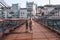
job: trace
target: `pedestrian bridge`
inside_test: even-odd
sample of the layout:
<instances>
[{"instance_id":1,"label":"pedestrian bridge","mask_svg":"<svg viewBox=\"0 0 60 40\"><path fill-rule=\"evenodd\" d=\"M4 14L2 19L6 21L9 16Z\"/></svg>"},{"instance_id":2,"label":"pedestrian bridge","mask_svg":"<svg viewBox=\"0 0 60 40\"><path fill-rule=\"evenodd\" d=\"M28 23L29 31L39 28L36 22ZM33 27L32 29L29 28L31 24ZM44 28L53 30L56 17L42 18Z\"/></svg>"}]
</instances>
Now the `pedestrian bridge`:
<instances>
[{"instance_id":1,"label":"pedestrian bridge","mask_svg":"<svg viewBox=\"0 0 60 40\"><path fill-rule=\"evenodd\" d=\"M60 35L57 33L49 29L45 26L33 20L32 21L32 30L33 28L32 32L32 34L28 28L28 32L26 34L25 30L26 31L25 27L25 23L21 25L16 29L8 34L8 35L3 38L3 40L60 40Z\"/></svg>"}]
</instances>

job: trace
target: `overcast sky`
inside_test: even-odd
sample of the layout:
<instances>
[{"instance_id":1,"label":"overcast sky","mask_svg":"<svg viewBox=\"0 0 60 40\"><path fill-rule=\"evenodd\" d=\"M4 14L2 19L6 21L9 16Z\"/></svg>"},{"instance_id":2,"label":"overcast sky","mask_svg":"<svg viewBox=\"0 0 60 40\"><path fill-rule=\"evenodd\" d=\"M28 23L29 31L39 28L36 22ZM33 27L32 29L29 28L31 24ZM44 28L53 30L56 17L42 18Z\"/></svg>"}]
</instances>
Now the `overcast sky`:
<instances>
[{"instance_id":1,"label":"overcast sky","mask_svg":"<svg viewBox=\"0 0 60 40\"><path fill-rule=\"evenodd\" d=\"M34 1L38 6L42 6L48 4L49 4L49 0L4 0L7 4L11 6L12 4L21 3L22 8L23 7L26 7L26 1L30 2ZM51 4L57 5L55 4L60 4L60 0L51 0Z\"/></svg>"}]
</instances>

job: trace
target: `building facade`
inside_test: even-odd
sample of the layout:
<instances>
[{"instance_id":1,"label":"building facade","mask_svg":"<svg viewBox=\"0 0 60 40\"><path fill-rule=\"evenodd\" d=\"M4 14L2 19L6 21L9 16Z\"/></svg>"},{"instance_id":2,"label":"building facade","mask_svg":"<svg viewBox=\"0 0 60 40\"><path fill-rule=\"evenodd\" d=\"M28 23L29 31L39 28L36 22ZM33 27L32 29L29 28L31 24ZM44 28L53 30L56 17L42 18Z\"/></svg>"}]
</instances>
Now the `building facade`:
<instances>
[{"instance_id":1,"label":"building facade","mask_svg":"<svg viewBox=\"0 0 60 40\"><path fill-rule=\"evenodd\" d=\"M45 15L49 14L50 12L54 10L55 6L53 5L45 5L44 8L45 11L44 12Z\"/></svg>"},{"instance_id":2,"label":"building facade","mask_svg":"<svg viewBox=\"0 0 60 40\"><path fill-rule=\"evenodd\" d=\"M0 18L7 18L7 17L9 10L10 7L3 1L5 0L0 0Z\"/></svg>"},{"instance_id":3,"label":"building facade","mask_svg":"<svg viewBox=\"0 0 60 40\"><path fill-rule=\"evenodd\" d=\"M14 13L14 18L19 18L20 14L19 16L19 12L21 5L19 4L12 4L12 10Z\"/></svg>"},{"instance_id":4,"label":"building facade","mask_svg":"<svg viewBox=\"0 0 60 40\"><path fill-rule=\"evenodd\" d=\"M11 13L10 15L11 10L12 12L11 7L6 7L8 8L4 8L3 11L3 18L12 18Z\"/></svg>"},{"instance_id":5,"label":"building facade","mask_svg":"<svg viewBox=\"0 0 60 40\"><path fill-rule=\"evenodd\" d=\"M43 6L39 6L38 5L37 10L36 16L41 16L42 14L41 10L43 9L41 8L45 8Z\"/></svg>"},{"instance_id":6,"label":"building facade","mask_svg":"<svg viewBox=\"0 0 60 40\"><path fill-rule=\"evenodd\" d=\"M34 17L32 16L36 15L36 9L37 5L33 2L26 2L26 6L28 15L28 17Z\"/></svg>"},{"instance_id":7,"label":"building facade","mask_svg":"<svg viewBox=\"0 0 60 40\"><path fill-rule=\"evenodd\" d=\"M20 11L20 18L27 18L27 8L21 8Z\"/></svg>"},{"instance_id":8,"label":"building facade","mask_svg":"<svg viewBox=\"0 0 60 40\"><path fill-rule=\"evenodd\" d=\"M0 18L3 18L3 12L1 8L0 11Z\"/></svg>"}]
</instances>

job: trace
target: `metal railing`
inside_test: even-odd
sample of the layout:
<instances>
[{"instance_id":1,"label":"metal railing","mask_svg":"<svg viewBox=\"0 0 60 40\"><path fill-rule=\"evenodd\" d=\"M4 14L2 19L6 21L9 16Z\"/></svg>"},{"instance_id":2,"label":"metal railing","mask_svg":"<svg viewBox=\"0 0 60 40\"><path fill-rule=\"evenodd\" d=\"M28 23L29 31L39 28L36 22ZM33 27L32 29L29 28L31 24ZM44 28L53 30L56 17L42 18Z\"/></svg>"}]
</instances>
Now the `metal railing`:
<instances>
[{"instance_id":1,"label":"metal railing","mask_svg":"<svg viewBox=\"0 0 60 40\"><path fill-rule=\"evenodd\" d=\"M53 9L55 10L51 11L48 15L41 16L40 18L36 19L37 21L38 22L42 24L51 29L59 33L60 33L60 18L57 17L58 15L55 16L58 18L54 19L54 18L49 19L49 17L54 16L54 14L58 13L58 10Z\"/></svg>"}]
</instances>

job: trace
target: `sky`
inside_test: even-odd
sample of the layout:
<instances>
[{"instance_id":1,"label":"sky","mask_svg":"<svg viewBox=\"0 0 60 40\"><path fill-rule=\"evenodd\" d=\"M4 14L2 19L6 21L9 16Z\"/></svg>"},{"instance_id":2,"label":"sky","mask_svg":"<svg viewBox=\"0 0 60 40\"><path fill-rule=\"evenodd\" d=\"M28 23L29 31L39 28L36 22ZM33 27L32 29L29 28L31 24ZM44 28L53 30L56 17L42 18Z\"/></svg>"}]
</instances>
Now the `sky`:
<instances>
[{"instance_id":1,"label":"sky","mask_svg":"<svg viewBox=\"0 0 60 40\"><path fill-rule=\"evenodd\" d=\"M21 3L21 7L26 7L26 3L27 1L30 2L34 1L38 6L42 6L48 4L49 4L49 0L4 0L8 5L12 6L12 4ZM55 5L58 4L59 5L60 4L60 0L50 0L51 4Z\"/></svg>"}]
</instances>

